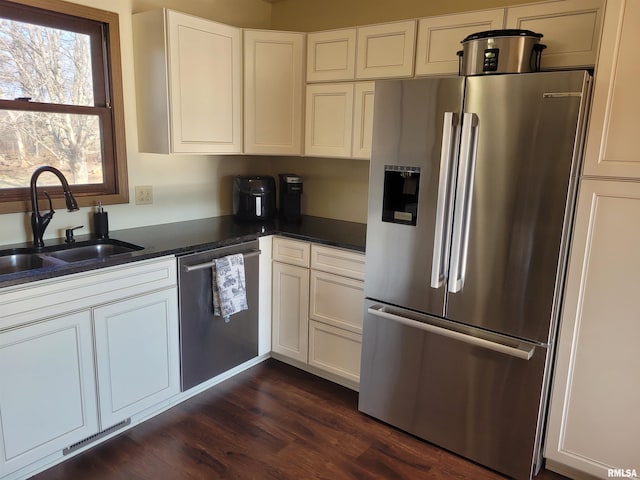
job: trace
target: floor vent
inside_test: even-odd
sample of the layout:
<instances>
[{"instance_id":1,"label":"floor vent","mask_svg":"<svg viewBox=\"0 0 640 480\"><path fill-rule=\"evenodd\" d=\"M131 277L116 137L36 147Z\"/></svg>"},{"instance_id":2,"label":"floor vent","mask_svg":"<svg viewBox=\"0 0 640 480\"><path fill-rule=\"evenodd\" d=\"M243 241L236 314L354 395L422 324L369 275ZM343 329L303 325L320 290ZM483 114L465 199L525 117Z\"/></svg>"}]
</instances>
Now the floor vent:
<instances>
[{"instance_id":1,"label":"floor vent","mask_svg":"<svg viewBox=\"0 0 640 480\"><path fill-rule=\"evenodd\" d=\"M130 424L132 419L128 418L102 431L88 437L82 440L63 449L63 455L67 455L95 441L100 438L104 437L121 428Z\"/></svg>"}]
</instances>

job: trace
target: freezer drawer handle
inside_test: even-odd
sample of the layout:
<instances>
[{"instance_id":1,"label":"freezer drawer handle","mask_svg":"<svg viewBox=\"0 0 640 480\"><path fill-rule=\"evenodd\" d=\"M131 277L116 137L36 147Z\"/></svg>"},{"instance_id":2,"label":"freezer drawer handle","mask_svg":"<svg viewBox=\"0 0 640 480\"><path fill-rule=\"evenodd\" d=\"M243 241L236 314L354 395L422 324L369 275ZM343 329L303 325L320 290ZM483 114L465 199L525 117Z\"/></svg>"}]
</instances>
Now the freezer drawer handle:
<instances>
[{"instance_id":1,"label":"freezer drawer handle","mask_svg":"<svg viewBox=\"0 0 640 480\"><path fill-rule=\"evenodd\" d=\"M430 287L439 289L445 282L445 270L449 260L447 245L449 240L451 219L452 190L450 184L455 172L451 172L455 149L454 143L455 137L454 133L458 122L458 116L453 112L445 112L444 117L441 152L437 201L432 266Z\"/></svg>"},{"instance_id":2,"label":"freezer drawer handle","mask_svg":"<svg viewBox=\"0 0 640 480\"><path fill-rule=\"evenodd\" d=\"M487 349L525 360L530 360L534 354L535 346L523 345L519 348L506 345L441 327L411 319L385 311L385 307L381 305L375 305L367 309L368 313L375 316L396 322L431 333L443 336L475 346Z\"/></svg>"},{"instance_id":3,"label":"freezer drawer handle","mask_svg":"<svg viewBox=\"0 0 640 480\"><path fill-rule=\"evenodd\" d=\"M474 178L477 148L478 126L478 118L476 114L464 112L463 116L460 157L456 190L455 215L453 226L450 269L448 287L449 292L456 293L462 290L465 278L468 248L468 241Z\"/></svg>"},{"instance_id":4,"label":"freezer drawer handle","mask_svg":"<svg viewBox=\"0 0 640 480\"><path fill-rule=\"evenodd\" d=\"M183 268L184 271L188 273L197 270L208 268L212 268L215 264L214 260L205 263L187 266L185 265ZM261 254L261 250L253 250L248 252L243 252L244 259L251 258Z\"/></svg>"}]
</instances>

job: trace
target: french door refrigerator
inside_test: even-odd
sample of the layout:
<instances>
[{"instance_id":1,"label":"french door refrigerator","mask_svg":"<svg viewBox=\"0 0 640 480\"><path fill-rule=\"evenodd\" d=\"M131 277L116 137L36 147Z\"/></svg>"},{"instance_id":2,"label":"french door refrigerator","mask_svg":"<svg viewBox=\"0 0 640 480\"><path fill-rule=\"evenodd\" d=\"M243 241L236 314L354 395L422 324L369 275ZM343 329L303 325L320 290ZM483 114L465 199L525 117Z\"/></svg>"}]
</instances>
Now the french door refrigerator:
<instances>
[{"instance_id":1,"label":"french door refrigerator","mask_svg":"<svg viewBox=\"0 0 640 480\"><path fill-rule=\"evenodd\" d=\"M555 332L559 308L591 80L585 70L524 74L376 81L373 145L370 173L366 253L365 300L359 410L516 479L530 478L540 467L540 447Z\"/></svg>"}]
</instances>

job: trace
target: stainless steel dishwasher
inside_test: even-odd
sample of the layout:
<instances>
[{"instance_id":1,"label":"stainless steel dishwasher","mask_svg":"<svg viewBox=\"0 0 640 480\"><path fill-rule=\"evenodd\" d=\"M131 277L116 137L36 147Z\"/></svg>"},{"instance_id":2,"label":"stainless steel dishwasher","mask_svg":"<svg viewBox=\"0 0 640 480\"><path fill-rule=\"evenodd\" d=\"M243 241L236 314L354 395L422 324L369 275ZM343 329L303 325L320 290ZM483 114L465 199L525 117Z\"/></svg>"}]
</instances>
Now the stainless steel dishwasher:
<instances>
[{"instance_id":1,"label":"stainless steel dishwasher","mask_svg":"<svg viewBox=\"0 0 640 480\"><path fill-rule=\"evenodd\" d=\"M178 257L180 332L181 366L181 389L184 391L257 356L258 352L258 299L259 277L259 245L257 240L236 245L186 255ZM214 259L241 252L244 256L246 291L248 310L233 314L226 323L224 318L213 314L212 269Z\"/></svg>"}]
</instances>

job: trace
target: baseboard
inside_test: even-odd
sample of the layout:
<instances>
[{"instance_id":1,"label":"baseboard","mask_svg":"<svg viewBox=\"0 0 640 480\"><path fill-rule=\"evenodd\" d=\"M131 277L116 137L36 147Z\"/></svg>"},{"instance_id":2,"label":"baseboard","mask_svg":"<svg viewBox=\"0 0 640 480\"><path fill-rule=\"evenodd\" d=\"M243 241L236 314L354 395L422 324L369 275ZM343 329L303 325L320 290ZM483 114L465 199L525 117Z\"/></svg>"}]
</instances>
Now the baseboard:
<instances>
[{"instance_id":1,"label":"baseboard","mask_svg":"<svg viewBox=\"0 0 640 480\"><path fill-rule=\"evenodd\" d=\"M290 358L272 351L271 353L271 357L277 360L295 367L317 376L355 391L359 392L359 383L351 381L309 365L307 364Z\"/></svg>"},{"instance_id":2,"label":"baseboard","mask_svg":"<svg viewBox=\"0 0 640 480\"><path fill-rule=\"evenodd\" d=\"M574 480L597 480L600 478L584 472L583 472L572 467L567 466L553 460L549 459L545 459L545 467L546 469L562 475Z\"/></svg>"}]
</instances>

